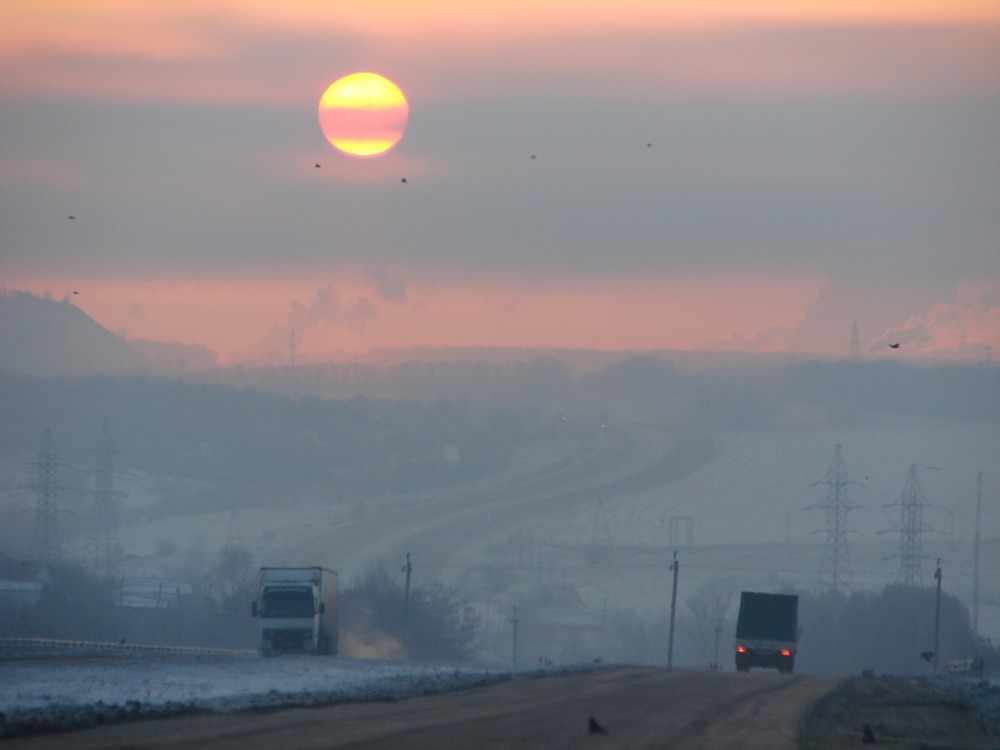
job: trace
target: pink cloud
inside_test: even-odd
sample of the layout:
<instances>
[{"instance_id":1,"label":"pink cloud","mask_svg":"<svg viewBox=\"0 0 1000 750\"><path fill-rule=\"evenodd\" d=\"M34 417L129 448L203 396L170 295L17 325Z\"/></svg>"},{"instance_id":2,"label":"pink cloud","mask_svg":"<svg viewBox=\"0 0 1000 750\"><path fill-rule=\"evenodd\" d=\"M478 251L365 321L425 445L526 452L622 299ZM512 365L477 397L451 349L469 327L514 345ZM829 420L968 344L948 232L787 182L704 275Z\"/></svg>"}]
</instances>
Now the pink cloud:
<instances>
[{"instance_id":1,"label":"pink cloud","mask_svg":"<svg viewBox=\"0 0 1000 750\"><path fill-rule=\"evenodd\" d=\"M890 344L900 343L900 351L959 359L981 359L990 356L991 352L1000 349L1000 287L987 284L964 285L955 302L937 302L924 314L912 316L902 324L888 329L868 348L871 353L884 353Z\"/></svg>"},{"instance_id":2,"label":"pink cloud","mask_svg":"<svg viewBox=\"0 0 1000 750\"><path fill-rule=\"evenodd\" d=\"M34 291L79 289L72 301L109 330L124 331L132 338L200 345L219 353L221 361L287 362L291 328L295 328L298 361L314 361L383 348L425 346L495 346L611 349L708 348L713 342L728 341L731 349L754 350L780 350L782 343L773 330L794 328L818 293L822 279L774 274L690 275L638 278L581 278L547 282L523 278L437 283L394 269L329 273L317 291L316 279L180 280L147 281L74 279L72 283L49 279L12 285Z\"/></svg>"},{"instance_id":3,"label":"pink cloud","mask_svg":"<svg viewBox=\"0 0 1000 750\"><path fill-rule=\"evenodd\" d=\"M828 92L938 94L999 91L1000 12L984 3L710 3L652 4L644 2L569 4L564 2L447 4L447 12L434 13L427 3L372 2L346 7L324 3L114 3L84 0L62 2L60 8L40 0L15 15L0 13L0 90L24 96L62 95L94 99L295 105L318 98L334 73L348 73L362 59L393 79L409 81L419 99L486 97L557 90L571 95L648 96L650 92L797 93Z\"/></svg>"}]
</instances>

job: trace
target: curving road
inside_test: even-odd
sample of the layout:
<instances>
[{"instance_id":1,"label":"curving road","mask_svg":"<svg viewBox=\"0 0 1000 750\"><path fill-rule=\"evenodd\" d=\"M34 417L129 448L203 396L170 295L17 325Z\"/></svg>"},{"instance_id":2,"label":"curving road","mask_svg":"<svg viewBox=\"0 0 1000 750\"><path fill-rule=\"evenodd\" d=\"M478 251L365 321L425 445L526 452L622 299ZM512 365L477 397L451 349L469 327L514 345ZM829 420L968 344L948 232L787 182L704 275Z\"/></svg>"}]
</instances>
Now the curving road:
<instances>
[{"instance_id":1,"label":"curving road","mask_svg":"<svg viewBox=\"0 0 1000 750\"><path fill-rule=\"evenodd\" d=\"M610 505L617 499L663 485L703 466L712 455L711 439L694 430L668 430L660 426L634 423L616 423L609 426L594 425L595 438L591 450L582 451L568 464L556 465L534 477L499 486L480 488L431 500L383 502L367 518L333 527L300 542L296 550L297 555L311 555L316 559L380 559L399 556L402 551L419 551L435 557L439 564L471 557L470 549L507 537L530 519L549 516L569 518L583 511L592 512L599 501Z\"/></svg>"}]
</instances>

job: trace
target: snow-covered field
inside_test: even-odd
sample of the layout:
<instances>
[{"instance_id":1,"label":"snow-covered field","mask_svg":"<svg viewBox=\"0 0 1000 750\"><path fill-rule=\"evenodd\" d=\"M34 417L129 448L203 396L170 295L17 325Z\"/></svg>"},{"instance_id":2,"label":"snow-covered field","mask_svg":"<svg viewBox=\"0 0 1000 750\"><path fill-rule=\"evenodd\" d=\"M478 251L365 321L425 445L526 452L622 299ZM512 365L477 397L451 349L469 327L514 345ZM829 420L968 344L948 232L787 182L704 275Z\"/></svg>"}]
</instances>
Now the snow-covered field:
<instances>
[{"instance_id":1,"label":"snow-covered field","mask_svg":"<svg viewBox=\"0 0 1000 750\"><path fill-rule=\"evenodd\" d=\"M530 674L510 669L301 656L286 656L264 659L182 657L0 662L0 737L22 733L79 727L119 719L161 716L193 712L231 712L267 708L327 704L350 701L393 700L488 684Z\"/></svg>"},{"instance_id":2,"label":"snow-covered field","mask_svg":"<svg viewBox=\"0 0 1000 750\"><path fill-rule=\"evenodd\" d=\"M539 675L539 670L530 671L408 662L369 661L303 656L265 659L201 658L129 658L79 661L26 661L0 662L0 739L21 734L81 728L107 722L199 712L222 713L286 707L324 705L341 702L397 700ZM1000 682L962 678L942 674L932 678L941 688L963 695L986 720L1000 727Z\"/></svg>"}]
</instances>

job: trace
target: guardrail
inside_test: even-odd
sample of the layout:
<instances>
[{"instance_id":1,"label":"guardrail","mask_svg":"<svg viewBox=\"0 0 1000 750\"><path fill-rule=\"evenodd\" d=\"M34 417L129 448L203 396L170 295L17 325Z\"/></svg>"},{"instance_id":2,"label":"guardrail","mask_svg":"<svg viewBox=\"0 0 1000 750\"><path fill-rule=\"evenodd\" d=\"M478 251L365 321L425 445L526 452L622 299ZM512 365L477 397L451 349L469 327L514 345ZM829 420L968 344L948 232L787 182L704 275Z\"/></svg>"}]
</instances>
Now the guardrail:
<instances>
[{"instance_id":1,"label":"guardrail","mask_svg":"<svg viewBox=\"0 0 1000 750\"><path fill-rule=\"evenodd\" d=\"M258 658L258 651L197 647L144 645L121 642L102 642L32 638L0 638L0 655L36 655L40 654L66 656L76 654L83 656L99 655L108 656L195 656L237 658Z\"/></svg>"}]
</instances>

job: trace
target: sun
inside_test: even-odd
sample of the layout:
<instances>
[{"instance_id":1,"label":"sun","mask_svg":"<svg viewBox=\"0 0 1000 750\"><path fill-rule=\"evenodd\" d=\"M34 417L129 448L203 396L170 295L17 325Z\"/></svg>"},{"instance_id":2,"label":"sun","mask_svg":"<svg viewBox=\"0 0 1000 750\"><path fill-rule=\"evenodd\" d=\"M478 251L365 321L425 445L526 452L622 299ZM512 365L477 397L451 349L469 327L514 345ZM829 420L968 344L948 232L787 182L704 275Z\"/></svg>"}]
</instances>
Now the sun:
<instances>
[{"instance_id":1,"label":"sun","mask_svg":"<svg viewBox=\"0 0 1000 750\"><path fill-rule=\"evenodd\" d=\"M402 137L407 123L409 108L407 101L399 87L385 77L369 72L359 72L340 78L327 88L319 101L319 122L326 139L338 150L355 157L373 157L385 153L398 143Z\"/></svg>"}]
</instances>

